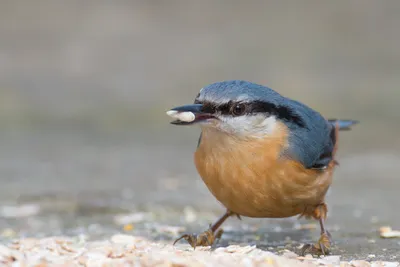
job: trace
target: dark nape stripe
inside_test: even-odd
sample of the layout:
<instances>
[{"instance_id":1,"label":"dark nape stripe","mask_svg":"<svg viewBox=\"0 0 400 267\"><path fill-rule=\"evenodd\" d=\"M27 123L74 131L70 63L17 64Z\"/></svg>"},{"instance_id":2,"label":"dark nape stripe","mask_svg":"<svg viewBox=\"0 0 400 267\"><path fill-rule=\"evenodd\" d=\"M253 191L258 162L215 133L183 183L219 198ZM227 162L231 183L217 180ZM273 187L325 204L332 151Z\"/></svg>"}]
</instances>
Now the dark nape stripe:
<instances>
[{"instance_id":1,"label":"dark nape stripe","mask_svg":"<svg viewBox=\"0 0 400 267\"><path fill-rule=\"evenodd\" d=\"M301 127L305 127L305 124L302 118L296 114L290 109L287 107L283 106L279 106L271 103L259 101L255 101L250 103L249 102L249 107L250 113L269 113L269 114L277 116L279 119L288 121L293 123Z\"/></svg>"}]
</instances>

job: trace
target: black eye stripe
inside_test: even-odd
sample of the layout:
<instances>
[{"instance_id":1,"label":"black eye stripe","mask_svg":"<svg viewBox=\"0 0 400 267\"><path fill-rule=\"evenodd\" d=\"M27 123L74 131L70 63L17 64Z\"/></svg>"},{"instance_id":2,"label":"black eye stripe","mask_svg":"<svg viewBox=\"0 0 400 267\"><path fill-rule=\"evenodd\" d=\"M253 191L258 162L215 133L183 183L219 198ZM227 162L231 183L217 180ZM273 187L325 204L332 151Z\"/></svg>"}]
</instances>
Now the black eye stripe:
<instances>
[{"instance_id":1,"label":"black eye stripe","mask_svg":"<svg viewBox=\"0 0 400 267\"><path fill-rule=\"evenodd\" d=\"M222 104L217 105L213 103L209 102L202 102L203 106L202 111L208 113L214 114L214 113L218 112L223 115L228 116L236 116L232 113L232 109L238 104L246 104L245 112L240 116L253 114L262 113L268 116L272 115L276 116L280 119L292 122L297 125L301 127L305 127L305 124L302 118L296 114L290 109L288 107L275 105L276 104L260 101L255 101L246 103L242 102L236 102L230 101L230 102Z\"/></svg>"},{"instance_id":2,"label":"black eye stripe","mask_svg":"<svg viewBox=\"0 0 400 267\"><path fill-rule=\"evenodd\" d=\"M203 104L202 111L202 112L207 113L208 113L212 114L216 112L216 106L214 104L210 103L201 103Z\"/></svg>"},{"instance_id":3,"label":"black eye stripe","mask_svg":"<svg viewBox=\"0 0 400 267\"><path fill-rule=\"evenodd\" d=\"M268 114L277 116L279 119L289 121L301 127L305 127L305 124L302 118L291 110L291 109L285 106L279 106L271 103L259 101L255 101L251 103L251 113L268 113Z\"/></svg>"},{"instance_id":4,"label":"black eye stripe","mask_svg":"<svg viewBox=\"0 0 400 267\"><path fill-rule=\"evenodd\" d=\"M225 104L224 104L217 107L217 109L221 114L225 115L229 115L230 113L231 108L231 104L229 103Z\"/></svg>"},{"instance_id":5,"label":"black eye stripe","mask_svg":"<svg viewBox=\"0 0 400 267\"><path fill-rule=\"evenodd\" d=\"M229 104L216 105L216 104L209 102L203 102L196 100L195 99L195 104L203 104L202 111L202 112L206 113L210 113L212 114L218 112L225 115L229 114L229 110L230 108Z\"/></svg>"}]
</instances>

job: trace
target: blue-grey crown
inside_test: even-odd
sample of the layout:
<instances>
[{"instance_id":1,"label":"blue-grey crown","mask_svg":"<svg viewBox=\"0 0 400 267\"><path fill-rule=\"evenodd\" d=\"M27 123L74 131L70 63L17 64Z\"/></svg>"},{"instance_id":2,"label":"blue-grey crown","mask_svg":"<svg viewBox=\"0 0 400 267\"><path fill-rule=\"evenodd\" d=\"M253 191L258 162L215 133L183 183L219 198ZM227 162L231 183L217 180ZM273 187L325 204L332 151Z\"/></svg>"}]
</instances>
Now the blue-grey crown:
<instances>
[{"instance_id":1,"label":"blue-grey crown","mask_svg":"<svg viewBox=\"0 0 400 267\"><path fill-rule=\"evenodd\" d=\"M278 104L284 99L281 95L275 91L267 87L261 85L246 81L242 80L231 80L227 81L218 82L205 86L201 91L195 100L210 102L217 104L221 104L226 103L229 101L241 101L245 102L260 101L265 101L274 104Z\"/></svg>"}]
</instances>

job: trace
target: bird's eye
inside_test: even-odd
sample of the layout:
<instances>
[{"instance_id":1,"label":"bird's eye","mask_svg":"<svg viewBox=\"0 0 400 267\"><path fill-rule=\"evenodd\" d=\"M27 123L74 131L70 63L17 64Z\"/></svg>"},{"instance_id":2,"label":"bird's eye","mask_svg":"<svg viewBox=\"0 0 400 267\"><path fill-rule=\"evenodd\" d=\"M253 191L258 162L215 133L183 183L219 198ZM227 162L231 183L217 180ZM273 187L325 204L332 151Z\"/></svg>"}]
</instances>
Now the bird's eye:
<instances>
[{"instance_id":1,"label":"bird's eye","mask_svg":"<svg viewBox=\"0 0 400 267\"><path fill-rule=\"evenodd\" d=\"M235 104L232 109L232 114L236 116L240 116L241 115L245 112L246 108L245 104L241 103L239 104Z\"/></svg>"}]
</instances>

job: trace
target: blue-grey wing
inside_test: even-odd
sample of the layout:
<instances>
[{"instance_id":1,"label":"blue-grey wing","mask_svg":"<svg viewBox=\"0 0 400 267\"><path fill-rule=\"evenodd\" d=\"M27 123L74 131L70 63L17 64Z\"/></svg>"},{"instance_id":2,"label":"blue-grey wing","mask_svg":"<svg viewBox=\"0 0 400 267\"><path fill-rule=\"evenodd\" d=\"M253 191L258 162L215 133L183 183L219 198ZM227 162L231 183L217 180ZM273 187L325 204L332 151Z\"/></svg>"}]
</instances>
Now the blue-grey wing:
<instances>
[{"instance_id":1,"label":"blue-grey wing","mask_svg":"<svg viewBox=\"0 0 400 267\"><path fill-rule=\"evenodd\" d=\"M306 124L306 127L301 129L297 129L291 132L289 151L293 157L303 164L306 168L313 169L325 169L333 159L334 155L333 154L337 140L337 136L336 126L340 130L350 130L350 127L359 122L352 120L328 120L315 118L314 122Z\"/></svg>"},{"instance_id":2,"label":"blue-grey wing","mask_svg":"<svg viewBox=\"0 0 400 267\"><path fill-rule=\"evenodd\" d=\"M336 137L333 124L328 121L317 112L301 103L296 101L289 101L286 108L290 109L293 114L301 120L301 123L284 122L288 128L289 132L289 148L283 153L287 156L303 164L305 168L324 169L332 159L332 154L334 149Z\"/></svg>"}]
</instances>

